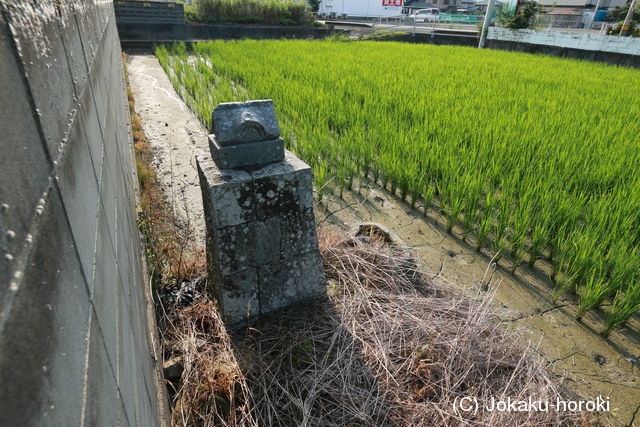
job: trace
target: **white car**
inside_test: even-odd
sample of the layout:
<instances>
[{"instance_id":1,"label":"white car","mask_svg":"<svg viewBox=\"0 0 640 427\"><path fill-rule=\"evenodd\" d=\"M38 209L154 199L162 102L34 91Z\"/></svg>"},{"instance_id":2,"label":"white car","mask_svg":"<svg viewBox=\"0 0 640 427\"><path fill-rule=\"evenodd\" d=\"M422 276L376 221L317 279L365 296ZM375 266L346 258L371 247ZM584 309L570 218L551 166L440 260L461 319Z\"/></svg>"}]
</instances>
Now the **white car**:
<instances>
[{"instance_id":1,"label":"white car","mask_svg":"<svg viewBox=\"0 0 640 427\"><path fill-rule=\"evenodd\" d=\"M440 18L440 13L439 9L435 8L430 8L428 9L424 9L418 10L412 14L408 17L411 22L438 22Z\"/></svg>"}]
</instances>

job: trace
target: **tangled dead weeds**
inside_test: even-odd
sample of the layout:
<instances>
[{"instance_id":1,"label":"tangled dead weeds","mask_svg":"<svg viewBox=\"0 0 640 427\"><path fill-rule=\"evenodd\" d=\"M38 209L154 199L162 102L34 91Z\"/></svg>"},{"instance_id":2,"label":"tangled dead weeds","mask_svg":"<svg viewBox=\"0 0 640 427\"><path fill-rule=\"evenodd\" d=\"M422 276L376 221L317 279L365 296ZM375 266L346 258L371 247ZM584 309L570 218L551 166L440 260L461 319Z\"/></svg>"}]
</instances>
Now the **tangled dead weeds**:
<instances>
[{"instance_id":1,"label":"tangled dead weeds","mask_svg":"<svg viewBox=\"0 0 640 427\"><path fill-rule=\"evenodd\" d=\"M492 398L554 401L561 393L557 382L545 371L544 364L518 335L499 326L494 318L488 298L472 299L435 285L422 275L411 254L406 250L372 236L353 237L333 232L320 231L320 245L328 281L328 300L279 312L229 336L213 303L206 298L198 300L194 305L169 311L166 335L166 358L182 356L184 368L181 381L174 391L173 425L375 425L446 426L475 425L498 426L506 425L537 426L578 425L588 422L574 413L544 412L460 412L454 408L455 399L468 396L482 403Z\"/></svg>"}]
</instances>

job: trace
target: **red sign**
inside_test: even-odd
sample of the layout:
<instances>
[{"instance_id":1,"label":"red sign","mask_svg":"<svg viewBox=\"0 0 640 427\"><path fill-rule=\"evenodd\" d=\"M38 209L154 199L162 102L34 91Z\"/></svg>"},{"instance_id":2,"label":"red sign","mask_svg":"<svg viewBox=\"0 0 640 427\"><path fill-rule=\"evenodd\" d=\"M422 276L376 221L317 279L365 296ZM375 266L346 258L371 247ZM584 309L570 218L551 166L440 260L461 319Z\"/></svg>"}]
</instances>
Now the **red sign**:
<instances>
[{"instance_id":1,"label":"red sign","mask_svg":"<svg viewBox=\"0 0 640 427\"><path fill-rule=\"evenodd\" d=\"M382 0L382 6L403 6L403 0Z\"/></svg>"}]
</instances>

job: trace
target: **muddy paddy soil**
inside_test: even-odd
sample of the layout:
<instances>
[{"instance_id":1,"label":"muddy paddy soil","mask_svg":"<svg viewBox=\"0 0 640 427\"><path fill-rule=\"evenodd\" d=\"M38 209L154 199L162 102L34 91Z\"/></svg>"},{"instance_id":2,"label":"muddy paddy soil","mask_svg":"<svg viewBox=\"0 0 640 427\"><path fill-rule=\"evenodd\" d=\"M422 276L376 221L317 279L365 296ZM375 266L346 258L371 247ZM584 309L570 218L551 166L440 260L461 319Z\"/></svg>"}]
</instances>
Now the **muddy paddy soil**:
<instances>
[{"instance_id":1,"label":"muddy paddy soil","mask_svg":"<svg viewBox=\"0 0 640 427\"><path fill-rule=\"evenodd\" d=\"M632 425L640 427L640 322L637 315L625 327L615 330L607 341L598 334L603 325L600 312L589 312L580 323L575 320L576 300L571 296L564 296L551 303L553 287L548 278L548 265L539 261L533 270L522 266L514 276L509 271L509 260L502 259L496 269L489 267L493 254L488 251L479 254L455 232L447 235L442 217L431 209L425 218L419 206L414 210L377 184L356 183L354 191L345 192L342 198L327 196L316 205L316 219L319 224L348 228L363 222L373 222L383 225L414 250L422 261L424 270L439 282L458 287L470 294L492 292L499 310L499 319L506 327L518 329L531 340L533 346L548 362L549 367L561 378L568 389L583 399L609 398L611 411L603 420L606 425L617 426ZM130 85L135 95L137 112L141 117L144 130L157 156L155 165L167 198L172 204L177 214L193 231L196 244L203 246L205 233L202 203L195 160L195 155L208 150L207 131L178 95L155 57L148 53L129 53L127 63Z\"/></svg>"},{"instance_id":2,"label":"muddy paddy soil","mask_svg":"<svg viewBox=\"0 0 640 427\"><path fill-rule=\"evenodd\" d=\"M425 271L437 281L461 288L466 293L476 295L485 292L492 292L498 308L500 321L507 327L520 330L531 342L536 351L547 360L551 370L561 378L568 389L583 399L609 398L611 411L603 421L611 426L640 425L640 322L637 315L626 326L615 330L607 341L598 334L603 325L601 313L589 312L580 323L574 319L578 302L572 295L564 295L552 303L553 286L548 277L549 268L544 261L538 261L533 269L524 266L518 269L515 275L511 274L509 260L503 259L496 268L491 268L490 263L494 254L486 250L479 254L471 244L465 243L459 233L446 234L445 220L431 208L424 217L420 205L413 209L386 190L372 183L356 183L353 191L345 191L342 199L336 196L325 197L316 206L316 219L319 224L330 224L343 228L351 228L355 223L370 222L381 224L414 250L421 260Z\"/></svg>"}]
</instances>

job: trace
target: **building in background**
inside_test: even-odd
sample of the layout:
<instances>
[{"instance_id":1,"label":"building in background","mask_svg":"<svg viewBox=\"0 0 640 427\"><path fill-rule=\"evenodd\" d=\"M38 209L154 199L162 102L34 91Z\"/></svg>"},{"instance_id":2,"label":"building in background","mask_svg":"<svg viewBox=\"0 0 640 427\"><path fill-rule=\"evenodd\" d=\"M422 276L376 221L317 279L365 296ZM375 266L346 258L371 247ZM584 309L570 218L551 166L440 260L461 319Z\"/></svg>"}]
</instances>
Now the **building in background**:
<instances>
[{"instance_id":1,"label":"building in background","mask_svg":"<svg viewBox=\"0 0 640 427\"><path fill-rule=\"evenodd\" d=\"M539 0L539 3L548 8L548 13L542 19L543 25L552 27L567 28L580 28L590 21L597 2L597 0ZM616 7L621 7L626 4L626 0L601 0L599 6L598 13L593 22L604 21L608 11Z\"/></svg>"},{"instance_id":2,"label":"building in background","mask_svg":"<svg viewBox=\"0 0 640 427\"><path fill-rule=\"evenodd\" d=\"M542 27L563 28L583 28L586 23L590 22L597 0L538 0L538 3L545 7L546 13L540 16L540 24ZM594 22L604 21L608 11L616 7L620 7L626 5L626 0L601 0ZM476 1L475 5L480 11L485 11L487 6L488 0ZM496 1L496 8L500 7L501 1Z\"/></svg>"},{"instance_id":3,"label":"building in background","mask_svg":"<svg viewBox=\"0 0 640 427\"><path fill-rule=\"evenodd\" d=\"M322 0L318 12L322 16L333 18L344 18L348 17L365 18L387 18L398 17L402 15L403 4L403 0Z\"/></svg>"}]
</instances>

